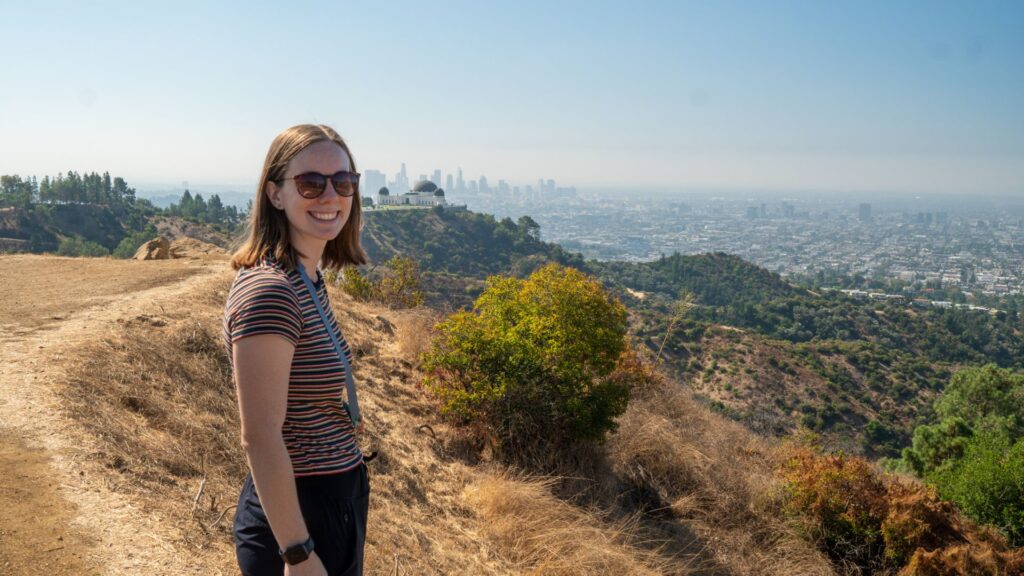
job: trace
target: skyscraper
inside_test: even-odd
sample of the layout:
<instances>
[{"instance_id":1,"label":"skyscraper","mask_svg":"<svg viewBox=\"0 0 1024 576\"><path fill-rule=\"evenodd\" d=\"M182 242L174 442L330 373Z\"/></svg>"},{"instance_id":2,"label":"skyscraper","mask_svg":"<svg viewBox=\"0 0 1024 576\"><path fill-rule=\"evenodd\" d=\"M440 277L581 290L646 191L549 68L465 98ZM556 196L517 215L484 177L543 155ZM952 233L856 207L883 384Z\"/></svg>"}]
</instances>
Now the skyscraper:
<instances>
[{"instance_id":1,"label":"skyscraper","mask_svg":"<svg viewBox=\"0 0 1024 576\"><path fill-rule=\"evenodd\" d=\"M392 183L391 187L395 193L405 193L402 191L408 191L410 188L406 169L406 165L403 161L400 171L396 174L395 179Z\"/></svg>"},{"instance_id":2,"label":"skyscraper","mask_svg":"<svg viewBox=\"0 0 1024 576\"><path fill-rule=\"evenodd\" d=\"M369 169L363 172L362 180L360 186L360 194L363 196L375 196L381 188L386 186L386 177L384 173L377 170Z\"/></svg>"},{"instance_id":3,"label":"skyscraper","mask_svg":"<svg viewBox=\"0 0 1024 576\"><path fill-rule=\"evenodd\" d=\"M870 203L859 203L858 215L860 220L863 221L870 221L872 218L872 208Z\"/></svg>"}]
</instances>

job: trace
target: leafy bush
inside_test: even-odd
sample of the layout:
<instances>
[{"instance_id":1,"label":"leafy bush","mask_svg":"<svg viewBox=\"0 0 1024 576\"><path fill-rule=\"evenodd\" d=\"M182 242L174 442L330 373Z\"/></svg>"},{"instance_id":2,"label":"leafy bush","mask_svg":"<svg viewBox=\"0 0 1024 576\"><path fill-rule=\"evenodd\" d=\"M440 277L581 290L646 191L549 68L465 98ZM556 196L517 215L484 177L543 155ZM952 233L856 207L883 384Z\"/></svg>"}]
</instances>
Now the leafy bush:
<instances>
[{"instance_id":1,"label":"leafy bush","mask_svg":"<svg viewBox=\"0 0 1024 576\"><path fill-rule=\"evenodd\" d=\"M548 263L526 279L492 276L471 312L457 312L437 326L438 334L424 359L426 387L442 401L442 413L476 433L477 438L510 452L538 444L555 444L574 440L601 441L615 426L614 419L625 411L635 378L623 373L634 364L624 341L627 325L625 307L603 289L599 282L574 269Z\"/></svg>"},{"instance_id":2,"label":"leafy bush","mask_svg":"<svg viewBox=\"0 0 1024 576\"><path fill-rule=\"evenodd\" d=\"M940 467L943 463L955 460L961 457L968 440L972 433L972 429L966 421L958 417L953 417L936 424L928 424L919 426L915 429L911 447L903 449L902 456L907 468L922 477Z\"/></svg>"},{"instance_id":3,"label":"leafy bush","mask_svg":"<svg viewBox=\"0 0 1024 576\"><path fill-rule=\"evenodd\" d=\"M83 256L90 257L99 257L109 255L109 251L100 244L86 240L80 237L70 237L62 240L56 253L61 256L66 256L79 257Z\"/></svg>"},{"instance_id":4,"label":"leafy bush","mask_svg":"<svg viewBox=\"0 0 1024 576\"><path fill-rule=\"evenodd\" d=\"M1024 439L1012 444L1005 435L989 434L976 434L966 445L962 457L953 461L949 466L940 469L926 478L934 483L943 497L957 502L965 513L977 521L998 527L1015 546L1024 546Z\"/></svg>"},{"instance_id":5,"label":"leafy bush","mask_svg":"<svg viewBox=\"0 0 1024 576\"><path fill-rule=\"evenodd\" d=\"M937 423L921 425L915 430L912 446L903 450L903 466L935 485L943 496L957 502L967 514L977 521L995 525L1017 545L1024 545L1024 376L992 365L961 370L954 375L942 397L936 402L935 411L939 418Z\"/></svg>"},{"instance_id":6,"label":"leafy bush","mask_svg":"<svg viewBox=\"0 0 1024 576\"><path fill-rule=\"evenodd\" d=\"M1024 375L1014 374L1011 370L1000 368L993 364L977 368L968 368L956 373L952 378L949 385L936 405L936 412L941 420L961 418L968 422L972 428L984 428L1000 432L1004 432L1014 438L1020 437L1024 432Z\"/></svg>"},{"instance_id":7,"label":"leafy bush","mask_svg":"<svg viewBox=\"0 0 1024 576\"><path fill-rule=\"evenodd\" d=\"M424 301L424 294L421 287L421 276L419 266L415 260L409 257L396 256L389 260L387 264L388 272L376 282L376 290L379 300L388 306L394 308L409 308L422 305Z\"/></svg>"},{"instance_id":8,"label":"leafy bush","mask_svg":"<svg viewBox=\"0 0 1024 576\"><path fill-rule=\"evenodd\" d=\"M423 304L424 297L419 266L413 258L397 256L386 262L387 270L378 278L372 280L362 275L357 268L349 266L342 269L341 288L357 300L379 302L391 308L412 308Z\"/></svg>"},{"instance_id":9,"label":"leafy bush","mask_svg":"<svg viewBox=\"0 0 1024 576\"><path fill-rule=\"evenodd\" d=\"M357 267L351 266L345 266L341 271L341 276L340 285L343 290L357 300L364 301L373 300L376 294L374 284L360 273ZM335 277L330 277L330 281L335 281Z\"/></svg>"}]
</instances>

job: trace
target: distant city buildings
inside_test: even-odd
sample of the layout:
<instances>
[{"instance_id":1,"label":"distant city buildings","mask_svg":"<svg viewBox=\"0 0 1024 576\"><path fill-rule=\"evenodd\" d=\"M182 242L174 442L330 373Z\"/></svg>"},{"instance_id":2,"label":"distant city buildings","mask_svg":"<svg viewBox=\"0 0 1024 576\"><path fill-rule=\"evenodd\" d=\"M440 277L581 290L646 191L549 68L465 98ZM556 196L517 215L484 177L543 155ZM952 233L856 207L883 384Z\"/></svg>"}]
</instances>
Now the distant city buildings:
<instances>
[{"instance_id":1,"label":"distant city buildings","mask_svg":"<svg viewBox=\"0 0 1024 576\"><path fill-rule=\"evenodd\" d=\"M395 191L401 195L404 190L412 191L419 182L430 182L438 186L444 181L444 190L447 195L466 201L482 196L488 197L496 200L503 199L511 201L541 201L555 199L575 198L577 194L576 187L558 187L554 179L537 179L536 185L514 186L504 179L499 179L495 186L484 174L473 180L465 180L462 167L458 167L455 174L445 174L441 169L434 169L429 177L425 174L420 174L415 184L410 185L406 165L402 163L399 170L389 181L382 172L375 170L364 170L362 189L368 193L375 194L383 188L387 188L391 203L395 201Z\"/></svg>"},{"instance_id":2,"label":"distant city buildings","mask_svg":"<svg viewBox=\"0 0 1024 576\"><path fill-rule=\"evenodd\" d=\"M574 187L559 187L553 179L537 179L533 184L512 184L502 178L491 181L486 175L467 180L459 167L453 175L433 169L431 179L423 178L409 187L405 164L389 179L380 171L365 170L362 189L368 194L376 193L380 208L396 207L461 209L466 207L500 217L532 216L541 226L542 237L591 258L644 261L675 252L687 254L725 251L784 275L831 277L835 274L906 282L908 298L948 289L961 290L969 302L982 295L995 296L1024 294L1024 252L1020 248L1024 234L1024 218L1017 214L995 211L976 213L975 203L961 203L962 209L950 210L923 202L906 203L895 209L847 199L804 199L794 197L767 202L725 198L694 200L644 198L630 193L613 196L578 195ZM903 296L871 293L864 297L875 299Z\"/></svg>"},{"instance_id":3,"label":"distant city buildings","mask_svg":"<svg viewBox=\"0 0 1024 576\"><path fill-rule=\"evenodd\" d=\"M963 291L966 298L1024 294L1024 220L1019 213L994 210L981 214L975 202L961 201L958 209L928 208L921 202L902 202L922 206L922 210L903 207L886 209L873 203L869 221L860 221L860 203L846 199L800 198L754 203L748 198L675 196L670 197L624 193L613 195L591 193L571 198L549 199L521 188L510 196L470 196L469 209L515 219L527 214L541 225L541 237L590 258L646 262L674 252L693 254L719 251L734 254L780 274L832 278L836 275L901 281L920 293L950 289Z\"/></svg>"}]
</instances>

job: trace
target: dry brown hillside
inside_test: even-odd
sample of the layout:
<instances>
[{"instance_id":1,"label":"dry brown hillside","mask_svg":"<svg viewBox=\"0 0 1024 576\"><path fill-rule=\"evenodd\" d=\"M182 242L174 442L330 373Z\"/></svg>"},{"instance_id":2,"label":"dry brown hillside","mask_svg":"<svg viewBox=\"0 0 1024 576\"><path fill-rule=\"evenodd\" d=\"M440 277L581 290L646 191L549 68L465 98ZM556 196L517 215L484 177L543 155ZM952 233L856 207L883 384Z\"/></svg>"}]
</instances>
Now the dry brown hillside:
<instances>
[{"instance_id":1,"label":"dry brown hillside","mask_svg":"<svg viewBox=\"0 0 1024 576\"><path fill-rule=\"evenodd\" d=\"M0 574L236 574L229 530L237 491L245 474L233 388L220 338L221 309L233 275L223 257L142 262L41 256L1 256L3 346L0 357ZM429 340L430 311L393 311L355 302L332 288L331 297L338 319L357 353L356 369L367 426L364 445L382 454L370 467L372 488L367 574L832 574L828 560L797 537L779 512L776 450L768 443L694 403L682 389L662 383L635 400L607 445L581 452L555 476L518 471L464 452L454 433L437 420L433 404L420 389L415 354Z\"/></svg>"}]
</instances>

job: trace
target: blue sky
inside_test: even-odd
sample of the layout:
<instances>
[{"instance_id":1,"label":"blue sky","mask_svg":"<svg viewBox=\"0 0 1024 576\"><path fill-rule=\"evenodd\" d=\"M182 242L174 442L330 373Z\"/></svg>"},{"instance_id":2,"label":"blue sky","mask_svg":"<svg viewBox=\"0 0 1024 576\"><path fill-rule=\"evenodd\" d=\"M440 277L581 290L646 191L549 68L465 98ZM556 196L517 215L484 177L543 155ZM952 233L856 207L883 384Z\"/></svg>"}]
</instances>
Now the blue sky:
<instances>
[{"instance_id":1,"label":"blue sky","mask_svg":"<svg viewBox=\"0 0 1024 576\"><path fill-rule=\"evenodd\" d=\"M519 183L542 177L582 187L868 190L919 193L1024 193L1024 2L794 2L315 2L271 3L249 2L0 2L5 25L0 44L0 173L49 175L63 170L108 171L139 183L252 184L270 141L283 127L302 122L331 123L350 141L359 167L394 172L404 160L412 176L439 169Z\"/></svg>"}]
</instances>

